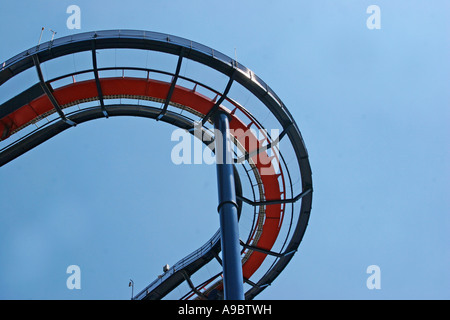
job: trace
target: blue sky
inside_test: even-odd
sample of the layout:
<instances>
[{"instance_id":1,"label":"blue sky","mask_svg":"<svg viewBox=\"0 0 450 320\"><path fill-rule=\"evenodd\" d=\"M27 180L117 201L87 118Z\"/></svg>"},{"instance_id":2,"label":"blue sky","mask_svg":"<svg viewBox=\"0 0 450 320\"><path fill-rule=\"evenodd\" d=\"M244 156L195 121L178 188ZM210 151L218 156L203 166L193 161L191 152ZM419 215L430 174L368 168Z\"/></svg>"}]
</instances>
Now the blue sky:
<instances>
[{"instance_id":1,"label":"blue sky","mask_svg":"<svg viewBox=\"0 0 450 320\"><path fill-rule=\"evenodd\" d=\"M142 29L172 34L199 42L231 56L237 55L238 60L257 74L279 95L297 121L308 149L313 172L314 194L310 222L298 252L282 274L256 299L450 299L450 239L449 160L450 80L449 1L435 1L430 5L424 1L341 0L337 1L212 1L42 1L2 2L0 62L37 44L42 27L55 30L58 37L80 32L108 29ZM166 263L172 265L205 242L218 228L215 167L206 165L176 166L170 160L172 127L144 119L121 118L93 121L59 135L0 169L0 299L127 299L132 295L127 281L133 278L136 292L155 279ZM73 263L81 267L82 290L68 290L66 268ZM81 7L81 30L66 29L67 7L73 3ZM366 8L373 3L381 8L381 30L368 30ZM369 290L366 286L368 265L379 265L381 272L381 290ZM52 32L45 30L42 41L50 40Z\"/></svg>"}]
</instances>

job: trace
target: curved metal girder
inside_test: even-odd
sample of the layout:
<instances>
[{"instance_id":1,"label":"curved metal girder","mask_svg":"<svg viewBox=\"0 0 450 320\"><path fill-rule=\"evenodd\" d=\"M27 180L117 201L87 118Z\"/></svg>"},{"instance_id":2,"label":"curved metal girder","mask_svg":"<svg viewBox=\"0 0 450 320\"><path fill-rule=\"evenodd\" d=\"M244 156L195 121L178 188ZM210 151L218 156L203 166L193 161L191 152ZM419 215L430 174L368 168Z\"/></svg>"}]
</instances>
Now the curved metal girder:
<instances>
[{"instance_id":1,"label":"curved metal girder","mask_svg":"<svg viewBox=\"0 0 450 320\"><path fill-rule=\"evenodd\" d=\"M258 98L270 111L283 127L283 133L288 136L296 155L300 171L303 191L299 218L290 241L285 248L285 252L295 252L301 241L307 225L311 208L312 196L312 180L307 151L297 125L287 109L271 88L251 71L234 60L212 49L189 40L160 33L130 30L113 30L78 34L54 40L30 49L6 61L0 71L0 85L21 72L34 66L36 58L43 62L65 55L90 50L94 47L98 49L119 48L144 49L163 52L180 56L182 51L184 57L201 63L227 75L232 80L240 84ZM3 151L0 155L0 165L8 162L51 137L65 130L70 127L65 121L59 121L46 127L27 138L16 143L13 148ZM272 282L285 267L293 255L289 254L281 256L267 273L246 294L246 299L251 299ZM71 115L69 120L82 122L106 116L100 108L93 108L88 111ZM118 108L115 115L133 115L132 108L126 112ZM161 109L148 111L148 117L156 119ZM178 123L182 124L184 120L170 120ZM114 112L112 108L108 107L108 112Z\"/></svg>"}]
</instances>

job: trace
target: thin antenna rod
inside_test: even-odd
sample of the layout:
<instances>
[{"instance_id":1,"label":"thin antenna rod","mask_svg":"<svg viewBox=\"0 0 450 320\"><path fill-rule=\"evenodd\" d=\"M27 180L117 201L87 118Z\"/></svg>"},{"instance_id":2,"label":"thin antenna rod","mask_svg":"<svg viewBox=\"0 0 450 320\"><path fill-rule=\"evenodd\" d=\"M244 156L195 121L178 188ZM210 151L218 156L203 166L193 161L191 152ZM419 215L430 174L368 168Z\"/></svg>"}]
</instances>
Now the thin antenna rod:
<instances>
[{"instance_id":1,"label":"thin antenna rod","mask_svg":"<svg viewBox=\"0 0 450 320\"><path fill-rule=\"evenodd\" d=\"M44 30L44 27L42 27L39 39L38 45L40 45L41 39L42 39L42 35Z\"/></svg>"},{"instance_id":2,"label":"thin antenna rod","mask_svg":"<svg viewBox=\"0 0 450 320\"><path fill-rule=\"evenodd\" d=\"M57 32L52 30L52 29L49 30L52 32L52 36L51 41L55 40L54 39L54 37Z\"/></svg>"},{"instance_id":3,"label":"thin antenna rod","mask_svg":"<svg viewBox=\"0 0 450 320\"><path fill-rule=\"evenodd\" d=\"M129 282L129 287L131 287L132 292L131 296L131 300L135 299L134 298L134 295L133 290L134 292L133 288L134 290L134 282L131 278Z\"/></svg>"}]
</instances>

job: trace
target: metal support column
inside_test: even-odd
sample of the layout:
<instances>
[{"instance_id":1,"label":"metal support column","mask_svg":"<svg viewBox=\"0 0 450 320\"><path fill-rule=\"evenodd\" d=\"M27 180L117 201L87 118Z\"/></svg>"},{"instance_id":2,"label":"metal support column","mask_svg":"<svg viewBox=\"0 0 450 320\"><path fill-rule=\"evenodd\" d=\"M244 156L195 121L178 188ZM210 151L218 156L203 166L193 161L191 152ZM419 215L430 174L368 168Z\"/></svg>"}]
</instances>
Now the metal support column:
<instances>
[{"instance_id":1,"label":"metal support column","mask_svg":"<svg viewBox=\"0 0 450 320\"><path fill-rule=\"evenodd\" d=\"M215 145L218 189L219 203L218 210L220 218L223 275L224 291L224 300L244 300L242 264L241 259L238 219L238 206L236 200L235 180L234 175L232 151L229 133L229 121L228 116L225 112L218 111L215 115L214 119L215 129Z\"/></svg>"}]
</instances>

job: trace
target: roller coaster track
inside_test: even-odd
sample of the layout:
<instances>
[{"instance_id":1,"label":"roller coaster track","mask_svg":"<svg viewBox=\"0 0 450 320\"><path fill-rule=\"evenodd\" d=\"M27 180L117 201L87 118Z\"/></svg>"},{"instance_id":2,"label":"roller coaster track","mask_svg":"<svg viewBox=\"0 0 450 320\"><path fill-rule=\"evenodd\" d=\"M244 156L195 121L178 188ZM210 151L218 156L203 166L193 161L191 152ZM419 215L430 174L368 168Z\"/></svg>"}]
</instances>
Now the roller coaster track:
<instances>
[{"instance_id":1,"label":"roller coaster track","mask_svg":"<svg viewBox=\"0 0 450 320\"><path fill-rule=\"evenodd\" d=\"M199 127L204 141L214 141L214 134L211 128L212 117L219 111L229 114L233 141L237 149L234 160L239 216L250 213L253 222L246 238L241 237L243 282L249 285L244 298L252 299L273 282L291 260L299 246L307 226L311 209L312 195L312 175L307 151L298 127L291 114L271 88L250 70L220 52L186 39L154 32L130 30L109 30L77 34L57 39L32 48L6 61L0 70L0 86L24 71L32 68L36 70L39 81L0 105L0 167L4 165L58 134L85 122L105 117L128 116L143 117L165 122L194 134ZM137 294L134 298L138 300L161 299L185 281L191 289L179 299L220 299L223 291L222 273L218 273L195 284L190 277L214 259L221 265L219 230L201 247L181 260ZM118 49L148 50L179 57L173 73L154 68L125 66L98 68L97 50ZM63 56L91 51L92 68L63 74L51 79L44 79L41 64ZM259 101L274 118L281 133L277 136L270 136L262 118L257 118L252 107L244 107L242 103L229 96L230 90L235 84L241 86ZM228 84L222 90L180 74L181 65L188 61L195 61L228 77ZM289 163L284 157L282 145L287 145L294 157ZM102 76L109 71L120 71L122 76ZM171 81L158 80L154 75L164 75L170 77ZM28 132L25 136L17 137L17 133L27 128ZM127 103L114 103L122 98ZM41 121L52 115L53 120ZM127 76L126 72L134 72L133 76ZM262 132L264 137L259 136L254 132ZM56 85L64 79L65 85ZM84 80L74 81L78 76ZM298 176L297 182L293 180L293 176ZM33 124L36 128L29 130ZM134 75L139 72L141 77Z\"/></svg>"}]
</instances>

